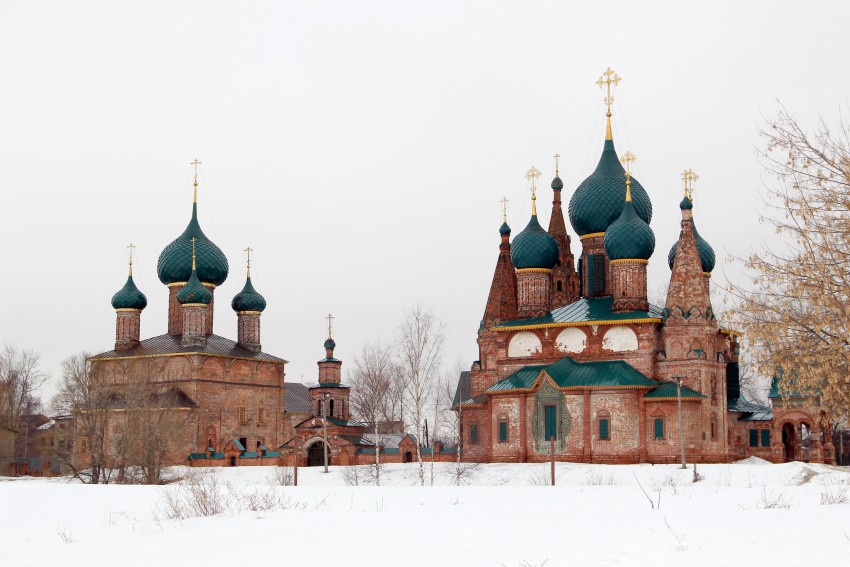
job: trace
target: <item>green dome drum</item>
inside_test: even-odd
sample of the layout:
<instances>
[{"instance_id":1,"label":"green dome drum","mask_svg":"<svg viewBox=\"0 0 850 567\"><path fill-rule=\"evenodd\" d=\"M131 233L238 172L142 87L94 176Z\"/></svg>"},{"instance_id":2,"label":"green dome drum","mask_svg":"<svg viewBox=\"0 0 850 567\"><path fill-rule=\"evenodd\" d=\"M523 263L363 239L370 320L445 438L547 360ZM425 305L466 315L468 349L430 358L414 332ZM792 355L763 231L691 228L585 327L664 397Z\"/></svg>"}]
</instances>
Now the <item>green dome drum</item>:
<instances>
[{"instance_id":1,"label":"green dome drum","mask_svg":"<svg viewBox=\"0 0 850 567\"><path fill-rule=\"evenodd\" d=\"M117 292L113 296L111 302L114 309L132 309L143 310L147 304L146 296L135 286L132 275L129 275L125 285Z\"/></svg>"},{"instance_id":2,"label":"green dome drum","mask_svg":"<svg viewBox=\"0 0 850 567\"><path fill-rule=\"evenodd\" d=\"M178 282L188 282L192 271L192 238L195 238L197 278L202 282L219 286L226 280L229 268L227 259L221 250L211 241L206 237L199 224L197 216L197 204L193 203L192 217L188 225L182 234L165 247L158 260L157 271L160 280L166 285Z\"/></svg>"},{"instance_id":3,"label":"green dome drum","mask_svg":"<svg viewBox=\"0 0 850 567\"><path fill-rule=\"evenodd\" d=\"M605 232L608 228L622 213L625 200L625 187L623 182L625 170L619 160L612 140L606 140L602 155L594 172L581 183L570 200L568 212L571 224L576 232L581 236L588 234ZM639 182L632 177L631 182L631 192L636 214L647 224L652 220L652 204L646 192Z\"/></svg>"}]
</instances>

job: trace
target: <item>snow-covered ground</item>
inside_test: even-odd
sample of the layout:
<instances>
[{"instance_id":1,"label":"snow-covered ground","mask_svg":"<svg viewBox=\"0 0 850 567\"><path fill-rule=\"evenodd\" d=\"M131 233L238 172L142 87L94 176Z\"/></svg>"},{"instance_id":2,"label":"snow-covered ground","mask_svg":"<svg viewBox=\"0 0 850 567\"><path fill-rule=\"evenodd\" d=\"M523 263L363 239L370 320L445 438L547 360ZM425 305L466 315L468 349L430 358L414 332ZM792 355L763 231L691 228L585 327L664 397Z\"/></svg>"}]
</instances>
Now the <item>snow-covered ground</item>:
<instances>
[{"instance_id":1,"label":"snow-covered ground","mask_svg":"<svg viewBox=\"0 0 850 567\"><path fill-rule=\"evenodd\" d=\"M344 565L361 566L438 565L549 566L572 565L846 565L850 552L850 470L799 463L772 465L753 459L734 464L698 466L703 479L693 484L693 470L670 465L607 466L558 463L556 487L546 486L549 464L480 465L469 471L464 486L454 486L451 464L437 464L434 486L418 487L418 465L385 465L380 488L373 485L363 469L356 487L350 471L334 467L325 475L320 468L299 469L299 487L280 486L275 467L174 470L173 475L190 475L179 483L160 487L125 485L87 486L61 479L0 479L0 565L124 566L179 565ZM217 516L193 516L192 504L218 504L224 508ZM212 502L204 502L204 494L219 494Z\"/></svg>"}]
</instances>

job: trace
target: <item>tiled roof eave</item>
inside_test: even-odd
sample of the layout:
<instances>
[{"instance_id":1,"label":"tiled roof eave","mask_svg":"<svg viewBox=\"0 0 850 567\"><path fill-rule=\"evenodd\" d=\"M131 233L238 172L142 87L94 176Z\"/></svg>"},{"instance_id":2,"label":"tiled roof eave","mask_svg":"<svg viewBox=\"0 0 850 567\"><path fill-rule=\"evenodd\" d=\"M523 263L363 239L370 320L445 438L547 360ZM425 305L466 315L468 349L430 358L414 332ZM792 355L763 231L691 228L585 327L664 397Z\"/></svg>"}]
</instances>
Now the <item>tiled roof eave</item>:
<instances>
[{"instance_id":1,"label":"tiled roof eave","mask_svg":"<svg viewBox=\"0 0 850 567\"><path fill-rule=\"evenodd\" d=\"M636 318L609 320L597 320L579 321L561 322L543 323L526 325L504 326L496 326L489 328L493 331L500 332L519 330L526 330L547 328L576 327L595 325L603 326L608 325L633 324L644 323L660 323L664 320L660 318L648 317L646 318Z\"/></svg>"},{"instance_id":2,"label":"tiled roof eave","mask_svg":"<svg viewBox=\"0 0 850 567\"><path fill-rule=\"evenodd\" d=\"M650 390L657 387L657 385L588 385L558 386L552 382L557 390L564 391L592 389L601 390L609 390L613 389L620 390L635 390L639 389ZM535 391L536 383L534 386L526 388L518 388L494 390L486 389L485 394L491 395L509 393L514 393L531 392ZM655 398L659 400L664 398Z\"/></svg>"}]
</instances>

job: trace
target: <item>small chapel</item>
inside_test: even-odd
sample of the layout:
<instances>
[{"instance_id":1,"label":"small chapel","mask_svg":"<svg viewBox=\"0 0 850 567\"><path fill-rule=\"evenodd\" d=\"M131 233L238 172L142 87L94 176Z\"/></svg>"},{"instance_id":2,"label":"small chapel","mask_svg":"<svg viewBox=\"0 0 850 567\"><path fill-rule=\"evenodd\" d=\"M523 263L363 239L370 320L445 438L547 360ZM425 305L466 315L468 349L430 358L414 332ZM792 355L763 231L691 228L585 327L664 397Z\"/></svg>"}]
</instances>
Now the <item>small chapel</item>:
<instances>
[{"instance_id":1,"label":"small chapel","mask_svg":"<svg viewBox=\"0 0 850 567\"><path fill-rule=\"evenodd\" d=\"M699 233L693 218L695 173L689 169L683 174L684 194L678 205L680 233L666 258L671 271L665 303L658 306L648 303L646 270L657 245L650 224L654 210L647 190L631 175L632 153L617 156L611 124L612 88L622 80L609 67L596 84L606 92L606 136L597 167L569 196L568 218L581 244L578 259L574 257L562 207L563 188L557 157L552 189L552 211L547 230L541 225L536 209L538 169L528 171L532 205L529 224L513 238L504 213L495 272L478 333L479 359L460 375L453 406L460 416L463 458L483 462L521 462L550 460L603 463L661 463L679 460L682 441L688 462L725 462L756 456L774 462L794 460L835 463L830 428L816 394L781 395L775 379L768 407L743 397L739 382L740 333L721 327L711 303L710 282L715 263L715 251Z\"/></svg>"}]
</instances>

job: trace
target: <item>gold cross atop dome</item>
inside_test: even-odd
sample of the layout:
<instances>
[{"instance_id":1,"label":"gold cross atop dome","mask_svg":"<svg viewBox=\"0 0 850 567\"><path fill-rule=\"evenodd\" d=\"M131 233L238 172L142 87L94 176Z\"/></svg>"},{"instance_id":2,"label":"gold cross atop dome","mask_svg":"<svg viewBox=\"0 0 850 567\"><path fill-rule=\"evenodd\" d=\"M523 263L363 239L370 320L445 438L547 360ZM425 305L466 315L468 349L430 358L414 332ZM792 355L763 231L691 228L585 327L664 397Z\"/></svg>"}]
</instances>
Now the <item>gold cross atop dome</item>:
<instances>
[{"instance_id":1,"label":"gold cross atop dome","mask_svg":"<svg viewBox=\"0 0 850 567\"><path fill-rule=\"evenodd\" d=\"M503 213L503 222L507 224L507 204L510 200L505 197L504 197L499 201L502 205Z\"/></svg>"},{"instance_id":2,"label":"gold cross atop dome","mask_svg":"<svg viewBox=\"0 0 850 567\"><path fill-rule=\"evenodd\" d=\"M686 169L681 175L683 181L684 189L685 196L691 201L693 201L693 194L695 183L700 177L691 169Z\"/></svg>"},{"instance_id":3,"label":"gold cross atop dome","mask_svg":"<svg viewBox=\"0 0 850 567\"><path fill-rule=\"evenodd\" d=\"M617 86L621 80L621 77L614 72L609 66L596 83L601 88L606 88L606 95L603 99L603 101L606 105L607 109L606 115L607 119L606 130L606 140L612 140L611 119L611 109L614 99L612 92L612 85Z\"/></svg>"},{"instance_id":4,"label":"gold cross atop dome","mask_svg":"<svg viewBox=\"0 0 850 567\"><path fill-rule=\"evenodd\" d=\"M332 339L332 322L334 318L330 312L325 318L328 322L328 339Z\"/></svg>"},{"instance_id":5,"label":"gold cross atop dome","mask_svg":"<svg viewBox=\"0 0 850 567\"><path fill-rule=\"evenodd\" d=\"M556 173L556 177L559 177L559 163L560 157L561 157L559 153L557 153L553 156L555 160Z\"/></svg>"},{"instance_id":6,"label":"gold cross atop dome","mask_svg":"<svg viewBox=\"0 0 850 567\"><path fill-rule=\"evenodd\" d=\"M625 167L626 185L626 201L628 202L632 201L630 188L631 166L636 159L635 155L631 152L627 150L620 160Z\"/></svg>"},{"instance_id":7,"label":"gold cross atop dome","mask_svg":"<svg viewBox=\"0 0 850 567\"><path fill-rule=\"evenodd\" d=\"M247 277L250 277L251 263L251 253L253 250L250 246L243 250L247 253Z\"/></svg>"},{"instance_id":8,"label":"gold cross atop dome","mask_svg":"<svg viewBox=\"0 0 850 567\"><path fill-rule=\"evenodd\" d=\"M199 165L203 162L201 162L196 158L189 164L194 166L194 180L193 184L194 190L194 198L193 202L197 203L197 197L198 177Z\"/></svg>"},{"instance_id":9,"label":"gold cross atop dome","mask_svg":"<svg viewBox=\"0 0 850 567\"><path fill-rule=\"evenodd\" d=\"M532 215L536 216L537 213L536 208L536 180L540 177L541 173L536 167L532 166L527 172L525 176L529 182L530 186L532 202Z\"/></svg>"},{"instance_id":10,"label":"gold cross atop dome","mask_svg":"<svg viewBox=\"0 0 850 567\"><path fill-rule=\"evenodd\" d=\"M127 247L129 251L129 276L132 276L133 256L133 250L136 246L134 244L130 243Z\"/></svg>"}]
</instances>

